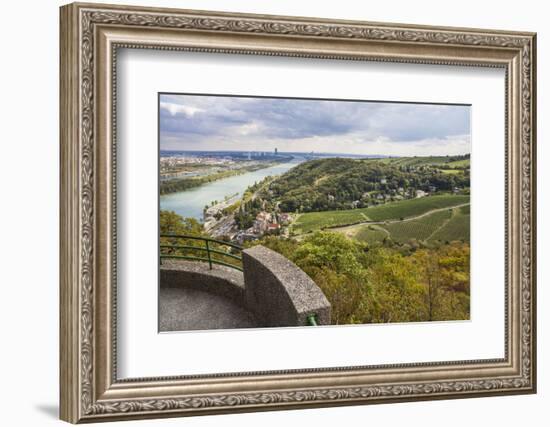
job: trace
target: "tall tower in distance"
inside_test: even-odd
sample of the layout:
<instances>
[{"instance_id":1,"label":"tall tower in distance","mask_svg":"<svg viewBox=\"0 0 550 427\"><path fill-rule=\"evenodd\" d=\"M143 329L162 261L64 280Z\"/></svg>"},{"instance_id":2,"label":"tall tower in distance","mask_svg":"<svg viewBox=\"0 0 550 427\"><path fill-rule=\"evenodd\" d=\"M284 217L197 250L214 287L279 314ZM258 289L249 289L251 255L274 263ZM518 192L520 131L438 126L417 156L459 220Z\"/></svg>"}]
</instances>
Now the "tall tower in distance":
<instances>
[{"instance_id":1,"label":"tall tower in distance","mask_svg":"<svg viewBox=\"0 0 550 427\"><path fill-rule=\"evenodd\" d=\"M276 148L275 147L274 152L275 156L279 155L278 154L278 149Z\"/></svg>"}]
</instances>

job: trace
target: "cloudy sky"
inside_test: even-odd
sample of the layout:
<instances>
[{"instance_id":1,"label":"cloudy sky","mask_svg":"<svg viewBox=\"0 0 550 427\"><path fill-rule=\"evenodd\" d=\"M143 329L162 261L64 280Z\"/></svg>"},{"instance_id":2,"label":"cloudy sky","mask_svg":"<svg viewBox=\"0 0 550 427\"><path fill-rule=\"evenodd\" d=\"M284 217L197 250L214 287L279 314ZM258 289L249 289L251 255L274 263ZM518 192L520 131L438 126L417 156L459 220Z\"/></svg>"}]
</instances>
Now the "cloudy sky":
<instances>
[{"instance_id":1,"label":"cloudy sky","mask_svg":"<svg viewBox=\"0 0 550 427\"><path fill-rule=\"evenodd\" d=\"M205 95L164 95L160 95L160 142L161 150L271 151L278 147L278 151L343 153L369 155L447 155L470 153L470 106L349 101L335 101L211 96Z\"/></svg>"}]
</instances>

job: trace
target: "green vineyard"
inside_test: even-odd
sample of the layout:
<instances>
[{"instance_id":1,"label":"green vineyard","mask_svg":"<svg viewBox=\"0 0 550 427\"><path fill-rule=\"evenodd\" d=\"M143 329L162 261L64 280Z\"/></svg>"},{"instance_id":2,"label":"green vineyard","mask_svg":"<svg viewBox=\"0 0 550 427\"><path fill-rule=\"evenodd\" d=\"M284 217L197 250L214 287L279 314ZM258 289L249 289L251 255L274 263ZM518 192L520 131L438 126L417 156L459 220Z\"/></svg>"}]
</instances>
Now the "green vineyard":
<instances>
[{"instance_id":1,"label":"green vineyard","mask_svg":"<svg viewBox=\"0 0 550 427\"><path fill-rule=\"evenodd\" d=\"M439 211L416 220L406 221L389 224L383 227L390 233L393 240L400 242L405 242L411 239L426 240L451 218L452 214L451 209L443 211Z\"/></svg>"},{"instance_id":2,"label":"green vineyard","mask_svg":"<svg viewBox=\"0 0 550 427\"><path fill-rule=\"evenodd\" d=\"M295 234L305 234L316 230L357 224L369 221L378 222L410 218L424 214L433 210L448 208L464 204L469 202L469 195L439 195L388 203L373 207L359 209L305 213L299 216L293 227Z\"/></svg>"},{"instance_id":3,"label":"green vineyard","mask_svg":"<svg viewBox=\"0 0 550 427\"><path fill-rule=\"evenodd\" d=\"M346 234L366 243L372 244L383 240L389 238L398 243L406 243L412 240L423 241L429 243L444 243L454 241L458 241L469 242L470 234L470 211L468 205L432 213L413 220L407 220L385 224L375 225L359 225L350 230L346 230Z\"/></svg>"},{"instance_id":4,"label":"green vineyard","mask_svg":"<svg viewBox=\"0 0 550 427\"><path fill-rule=\"evenodd\" d=\"M354 235L355 238L366 243L371 244L381 241L386 237L390 236L389 232L383 228L377 225L364 225L357 229Z\"/></svg>"},{"instance_id":5,"label":"green vineyard","mask_svg":"<svg viewBox=\"0 0 550 427\"><path fill-rule=\"evenodd\" d=\"M431 236L430 241L433 242L437 241L444 242L448 242L457 240L469 242L470 236L470 213L469 206L465 206L461 208L453 210L453 215L447 223Z\"/></svg>"}]
</instances>

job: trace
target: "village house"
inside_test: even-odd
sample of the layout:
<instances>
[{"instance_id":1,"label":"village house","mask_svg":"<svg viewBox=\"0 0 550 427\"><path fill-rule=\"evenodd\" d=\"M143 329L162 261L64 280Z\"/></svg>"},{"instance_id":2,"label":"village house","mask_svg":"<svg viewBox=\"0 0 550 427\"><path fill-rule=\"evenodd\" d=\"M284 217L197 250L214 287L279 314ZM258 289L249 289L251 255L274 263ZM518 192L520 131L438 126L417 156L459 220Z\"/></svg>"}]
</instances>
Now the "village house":
<instances>
[{"instance_id":1,"label":"village house","mask_svg":"<svg viewBox=\"0 0 550 427\"><path fill-rule=\"evenodd\" d=\"M278 215L279 222L280 224L285 225L289 224L291 220L291 218L290 214L286 213L282 213Z\"/></svg>"},{"instance_id":2,"label":"village house","mask_svg":"<svg viewBox=\"0 0 550 427\"><path fill-rule=\"evenodd\" d=\"M270 213L263 211L258 213L252 227L249 230L253 232L256 236L260 236L266 233L274 232L280 229L281 226L276 217ZM289 219L289 214L282 214L287 222Z\"/></svg>"},{"instance_id":3,"label":"village house","mask_svg":"<svg viewBox=\"0 0 550 427\"><path fill-rule=\"evenodd\" d=\"M271 221L272 217L270 213L262 211L263 212L258 213L252 227L254 232L258 234L260 234L265 233L268 229L269 224Z\"/></svg>"},{"instance_id":4,"label":"village house","mask_svg":"<svg viewBox=\"0 0 550 427\"><path fill-rule=\"evenodd\" d=\"M275 232L280 229L280 225L277 223L269 223L267 228L267 232L271 232L269 233Z\"/></svg>"},{"instance_id":5,"label":"village house","mask_svg":"<svg viewBox=\"0 0 550 427\"><path fill-rule=\"evenodd\" d=\"M252 241L257 239L257 235L254 232L252 227L244 231L240 231L234 236L234 240L238 242L237 243L241 245L246 241Z\"/></svg>"}]
</instances>

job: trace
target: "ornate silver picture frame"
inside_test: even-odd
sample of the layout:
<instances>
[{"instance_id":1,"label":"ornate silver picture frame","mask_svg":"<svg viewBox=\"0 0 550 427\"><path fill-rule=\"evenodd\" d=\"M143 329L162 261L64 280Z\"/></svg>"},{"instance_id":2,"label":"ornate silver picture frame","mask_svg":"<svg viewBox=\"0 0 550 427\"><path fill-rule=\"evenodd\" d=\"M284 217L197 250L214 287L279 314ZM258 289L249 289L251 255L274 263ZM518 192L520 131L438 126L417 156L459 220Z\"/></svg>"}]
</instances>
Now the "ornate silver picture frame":
<instances>
[{"instance_id":1,"label":"ornate silver picture frame","mask_svg":"<svg viewBox=\"0 0 550 427\"><path fill-rule=\"evenodd\" d=\"M255 411L530 393L536 392L536 146L536 34L530 33L346 21L76 3L61 7L60 68L61 200L60 211L60 418L71 423ZM117 343L121 342L117 329L117 219L117 164L117 52L121 49L141 49L285 57L454 66L491 67L504 70L506 82L501 95L505 100L505 174L501 177L505 184L504 275L504 347L503 358L375 365L320 367L266 371L121 379L117 374Z\"/></svg>"}]
</instances>

